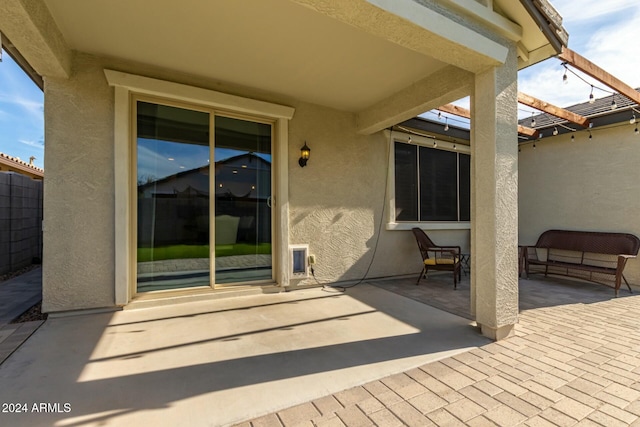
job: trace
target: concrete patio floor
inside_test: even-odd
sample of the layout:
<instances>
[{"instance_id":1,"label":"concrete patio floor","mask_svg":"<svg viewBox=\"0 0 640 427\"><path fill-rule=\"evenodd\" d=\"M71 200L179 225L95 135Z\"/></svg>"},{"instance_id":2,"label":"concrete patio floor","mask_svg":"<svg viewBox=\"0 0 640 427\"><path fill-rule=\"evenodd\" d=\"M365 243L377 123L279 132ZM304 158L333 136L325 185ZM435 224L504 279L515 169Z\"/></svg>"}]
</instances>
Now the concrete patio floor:
<instances>
[{"instance_id":1,"label":"concrete patio floor","mask_svg":"<svg viewBox=\"0 0 640 427\"><path fill-rule=\"evenodd\" d=\"M58 426L97 425L219 426L231 424L312 400L488 344L468 320L369 284L363 284L344 293L317 289L179 304L170 306L49 319L14 353L0 366L0 403L26 403L27 413L0 413L0 425L23 426L52 425ZM45 413L33 411L42 403L49 404Z\"/></svg>"}]
</instances>

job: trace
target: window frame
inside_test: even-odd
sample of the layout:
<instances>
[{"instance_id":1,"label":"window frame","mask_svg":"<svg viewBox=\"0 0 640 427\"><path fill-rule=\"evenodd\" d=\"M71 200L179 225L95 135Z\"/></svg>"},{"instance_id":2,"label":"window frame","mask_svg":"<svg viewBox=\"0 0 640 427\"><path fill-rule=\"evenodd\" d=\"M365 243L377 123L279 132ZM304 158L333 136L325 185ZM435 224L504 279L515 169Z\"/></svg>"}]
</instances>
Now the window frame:
<instances>
[{"instance_id":1,"label":"window frame","mask_svg":"<svg viewBox=\"0 0 640 427\"><path fill-rule=\"evenodd\" d=\"M395 143L398 142L415 145L432 149L455 152L471 156L471 151L470 146L460 143L456 143L435 138L429 138L419 135L387 130L385 133L388 141L390 141L389 145L388 159L389 157L387 181L388 191L387 204L388 208L386 230L410 230L415 227L433 230L471 230L471 221L396 221L395 166ZM457 190L458 203L459 205L460 189L459 184ZM457 172L459 177L460 173L458 160ZM433 142L437 142L437 147L433 147Z\"/></svg>"},{"instance_id":2,"label":"window frame","mask_svg":"<svg viewBox=\"0 0 640 427\"><path fill-rule=\"evenodd\" d=\"M104 72L108 85L114 88L114 143L115 225L115 304L120 305L128 305L136 295L136 273L134 251L136 224L135 207L133 202L132 185L135 158L132 152L132 143L135 139L135 126L132 124L135 100L143 98L150 99L154 98L164 104L184 105L191 109L215 110L220 115L240 116L251 117L251 120L266 120L272 122L274 158L278 159L272 177L275 182L274 190L278 197L273 212L275 223L273 230L274 236L278 236L277 253L273 251L273 266L276 285L287 286L289 281L287 269L288 261L289 226L288 217L288 125L295 111L293 107L271 103L159 79L105 69ZM166 292L167 297L176 292ZM196 287L192 292L197 293Z\"/></svg>"}]
</instances>

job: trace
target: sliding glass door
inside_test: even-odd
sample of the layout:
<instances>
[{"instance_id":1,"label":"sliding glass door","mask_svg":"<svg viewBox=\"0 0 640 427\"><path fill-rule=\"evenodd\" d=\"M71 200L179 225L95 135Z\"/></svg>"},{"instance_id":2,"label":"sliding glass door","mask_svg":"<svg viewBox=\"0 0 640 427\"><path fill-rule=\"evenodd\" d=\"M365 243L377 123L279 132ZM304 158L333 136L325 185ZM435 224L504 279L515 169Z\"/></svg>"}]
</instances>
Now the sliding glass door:
<instances>
[{"instance_id":1,"label":"sliding glass door","mask_svg":"<svg viewBox=\"0 0 640 427\"><path fill-rule=\"evenodd\" d=\"M137 293L144 292L226 284L269 281L273 279L271 250L272 234L271 218L272 182L271 168L272 124L223 116L210 112L140 101L136 101L137 247ZM210 266L215 266L213 275Z\"/></svg>"},{"instance_id":2,"label":"sliding glass door","mask_svg":"<svg viewBox=\"0 0 640 427\"><path fill-rule=\"evenodd\" d=\"M271 125L216 115L215 122L215 275L218 284L272 279L271 203L272 192L271 179Z\"/></svg>"}]
</instances>

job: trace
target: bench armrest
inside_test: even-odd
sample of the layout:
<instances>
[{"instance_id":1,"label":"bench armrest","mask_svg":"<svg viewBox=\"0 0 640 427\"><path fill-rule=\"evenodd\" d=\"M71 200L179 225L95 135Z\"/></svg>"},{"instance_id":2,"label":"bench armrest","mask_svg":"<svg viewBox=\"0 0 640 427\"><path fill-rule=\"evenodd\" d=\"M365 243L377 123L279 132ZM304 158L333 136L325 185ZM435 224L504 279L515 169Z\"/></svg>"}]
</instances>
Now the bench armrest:
<instances>
[{"instance_id":1,"label":"bench armrest","mask_svg":"<svg viewBox=\"0 0 640 427\"><path fill-rule=\"evenodd\" d=\"M635 255L630 255L622 254L618 254L620 255L616 255L620 258L630 259L638 257Z\"/></svg>"}]
</instances>

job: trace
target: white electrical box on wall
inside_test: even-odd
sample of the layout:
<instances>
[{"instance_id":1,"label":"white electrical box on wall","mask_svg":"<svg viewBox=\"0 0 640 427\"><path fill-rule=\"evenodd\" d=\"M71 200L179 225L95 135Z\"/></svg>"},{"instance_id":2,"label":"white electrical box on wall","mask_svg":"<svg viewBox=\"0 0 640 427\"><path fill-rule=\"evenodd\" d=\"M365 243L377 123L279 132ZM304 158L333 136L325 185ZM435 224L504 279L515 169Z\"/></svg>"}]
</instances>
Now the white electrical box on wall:
<instances>
[{"instance_id":1,"label":"white electrical box on wall","mask_svg":"<svg viewBox=\"0 0 640 427\"><path fill-rule=\"evenodd\" d=\"M306 244L302 245L289 245L290 259L290 273L292 279L303 279L309 277L309 264L308 262L309 246Z\"/></svg>"}]
</instances>

